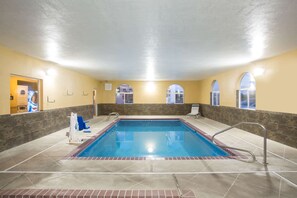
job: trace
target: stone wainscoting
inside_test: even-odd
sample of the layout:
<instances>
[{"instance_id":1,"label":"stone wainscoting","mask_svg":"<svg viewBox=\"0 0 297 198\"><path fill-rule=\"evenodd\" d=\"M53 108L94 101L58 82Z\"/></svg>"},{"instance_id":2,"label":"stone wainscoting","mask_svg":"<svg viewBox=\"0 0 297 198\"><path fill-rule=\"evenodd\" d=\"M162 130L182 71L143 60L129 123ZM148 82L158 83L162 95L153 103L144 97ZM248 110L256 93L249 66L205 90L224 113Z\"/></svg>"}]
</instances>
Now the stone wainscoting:
<instances>
[{"instance_id":1,"label":"stone wainscoting","mask_svg":"<svg viewBox=\"0 0 297 198\"><path fill-rule=\"evenodd\" d=\"M0 151L2 151L19 145L41 137L54 132L62 129L69 126L69 119L68 117L72 111L84 117L84 119L89 119L93 117L93 105L85 105L83 106L69 107L43 111L31 113L18 114L10 115L0 115Z\"/></svg>"},{"instance_id":2,"label":"stone wainscoting","mask_svg":"<svg viewBox=\"0 0 297 198\"><path fill-rule=\"evenodd\" d=\"M200 111L202 115L207 118L215 120L228 125L233 125L243 121L252 122L257 122L264 125L267 129L268 133L268 138L282 143L293 147L297 148L297 114L293 114L276 112L256 110L245 110L232 107L218 106L213 106L205 104L200 104ZM98 104L98 115L107 115L112 112L117 112L121 115L185 115L191 111L192 104ZM239 128L261 136L263 136L263 133L260 127L253 125L243 125L239 127Z\"/></svg>"},{"instance_id":3,"label":"stone wainscoting","mask_svg":"<svg viewBox=\"0 0 297 198\"><path fill-rule=\"evenodd\" d=\"M121 115L184 115L188 114L191 110L191 108L192 104L98 104L98 115L107 115L112 112L117 112Z\"/></svg>"},{"instance_id":4,"label":"stone wainscoting","mask_svg":"<svg viewBox=\"0 0 297 198\"><path fill-rule=\"evenodd\" d=\"M231 107L219 106L220 107L203 104L200 104L200 109L202 116L212 119L228 125L233 125L243 121L252 122L257 122L263 125L267 128L268 134L268 138L282 143L293 147L297 148L297 114L282 113L276 112L265 111L257 110L245 110ZM242 125L240 128L242 129L258 135L263 136L263 132L262 132L260 127L251 125Z\"/></svg>"}]
</instances>

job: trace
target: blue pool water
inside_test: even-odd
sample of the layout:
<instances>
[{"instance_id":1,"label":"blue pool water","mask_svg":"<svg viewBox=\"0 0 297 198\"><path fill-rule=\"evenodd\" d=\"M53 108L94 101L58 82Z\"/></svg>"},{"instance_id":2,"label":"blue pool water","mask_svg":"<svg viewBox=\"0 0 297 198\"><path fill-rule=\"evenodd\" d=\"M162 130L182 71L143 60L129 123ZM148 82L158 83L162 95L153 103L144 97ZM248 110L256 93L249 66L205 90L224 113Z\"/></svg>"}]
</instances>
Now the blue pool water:
<instances>
[{"instance_id":1,"label":"blue pool water","mask_svg":"<svg viewBox=\"0 0 297 198\"><path fill-rule=\"evenodd\" d=\"M195 156L195 157L218 156L229 156L229 154L209 141L209 140L199 134L179 120L120 120L103 135L78 154L77 157L190 157Z\"/></svg>"}]
</instances>

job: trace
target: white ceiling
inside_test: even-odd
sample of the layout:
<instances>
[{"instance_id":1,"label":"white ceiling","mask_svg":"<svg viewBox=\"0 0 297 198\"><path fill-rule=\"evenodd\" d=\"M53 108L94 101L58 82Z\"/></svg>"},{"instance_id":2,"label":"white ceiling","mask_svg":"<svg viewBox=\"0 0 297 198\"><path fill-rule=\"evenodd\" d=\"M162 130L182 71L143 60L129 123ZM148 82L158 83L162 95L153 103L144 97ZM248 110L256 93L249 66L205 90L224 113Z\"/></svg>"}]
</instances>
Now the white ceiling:
<instances>
[{"instance_id":1,"label":"white ceiling","mask_svg":"<svg viewBox=\"0 0 297 198\"><path fill-rule=\"evenodd\" d=\"M198 80L248 62L273 56L297 48L297 0L291 0L0 0L0 43L10 48L41 59L52 61L102 80Z\"/></svg>"}]
</instances>

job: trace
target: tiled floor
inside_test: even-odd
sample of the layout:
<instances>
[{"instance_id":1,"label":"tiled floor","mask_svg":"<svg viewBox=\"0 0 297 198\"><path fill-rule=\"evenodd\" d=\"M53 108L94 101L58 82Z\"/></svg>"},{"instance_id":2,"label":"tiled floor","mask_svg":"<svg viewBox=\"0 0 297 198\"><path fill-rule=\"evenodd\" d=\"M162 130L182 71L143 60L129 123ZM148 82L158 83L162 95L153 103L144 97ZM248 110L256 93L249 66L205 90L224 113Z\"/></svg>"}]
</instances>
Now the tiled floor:
<instances>
[{"instance_id":1,"label":"tiled floor","mask_svg":"<svg viewBox=\"0 0 297 198\"><path fill-rule=\"evenodd\" d=\"M137 197L176 197L180 196L187 197L238 197L242 198L249 197L297 197L297 149L292 148L273 141L268 140L268 167L262 166L263 156L263 138L238 129L233 129L219 136L218 139L227 145L246 149L254 152L257 158L257 162L249 163L233 159L207 160L87 160L68 160L64 157L78 146L68 144L66 134L68 128L39 139L0 153L0 197L11 198L6 195L10 194L14 197L43 197L91 197ZM227 127L226 125L204 118L195 119L182 117L190 123L211 135L218 131ZM89 121L94 134L113 122L105 117L98 117ZM170 116L140 116L151 118L161 117L166 118Z\"/></svg>"}]
</instances>

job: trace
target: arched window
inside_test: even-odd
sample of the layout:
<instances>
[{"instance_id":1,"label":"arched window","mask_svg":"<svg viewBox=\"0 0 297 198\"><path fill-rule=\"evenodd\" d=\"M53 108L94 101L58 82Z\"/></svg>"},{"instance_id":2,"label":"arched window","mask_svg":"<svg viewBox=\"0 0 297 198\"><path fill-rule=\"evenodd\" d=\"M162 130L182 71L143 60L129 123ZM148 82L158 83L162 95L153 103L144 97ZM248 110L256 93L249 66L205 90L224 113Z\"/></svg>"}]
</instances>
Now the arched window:
<instances>
[{"instance_id":1,"label":"arched window","mask_svg":"<svg viewBox=\"0 0 297 198\"><path fill-rule=\"evenodd\" d=\"M255 109L256 107L256 83L254 77L249 73L245 73L242 78L240 84L240 89L238 95L239 108L244 109Z\"/></svg>"},{"instance_id":2,"label":"arched window","mask_svg":"<svg viewBox=\"0 0 297 198\"><path fill-rule=\"evenodd\" d=\"M220 104L220 96L219 85L217 80L214 80L212 84L211 100L211 105L214 106L219 106Z\"/></svg>"},{"instance_id":3,"label":"arched window","mask_svg":"<svg viewBox=\"0 0 297 198\"><path fill-rule=\"evenodd\" d=\"M173 85L170 85L167 91L166 102L168 104L183 104L184 102L184 90L180 85L176 84L171 84Z\"/></svg>"},{"instance_id":4,"label":"arched window","mask_svg":"<svg viewBox=\"0 0 297 198\"><path fill-rule=\"evenodd\" d=\"M116 104L132 104L133 102L133 91L132 87L126 84L121 84L118 88L117 86L116 93Z\"/></svg>"}]
</instances>

